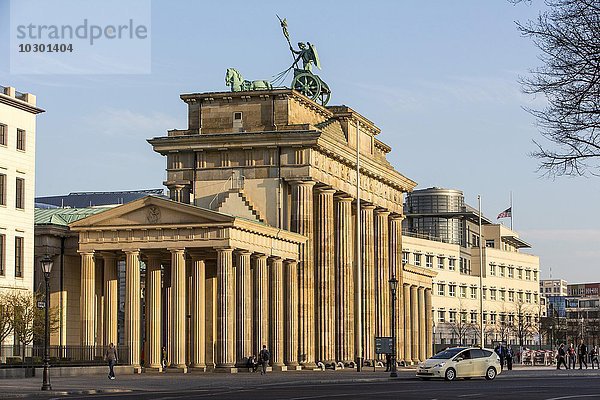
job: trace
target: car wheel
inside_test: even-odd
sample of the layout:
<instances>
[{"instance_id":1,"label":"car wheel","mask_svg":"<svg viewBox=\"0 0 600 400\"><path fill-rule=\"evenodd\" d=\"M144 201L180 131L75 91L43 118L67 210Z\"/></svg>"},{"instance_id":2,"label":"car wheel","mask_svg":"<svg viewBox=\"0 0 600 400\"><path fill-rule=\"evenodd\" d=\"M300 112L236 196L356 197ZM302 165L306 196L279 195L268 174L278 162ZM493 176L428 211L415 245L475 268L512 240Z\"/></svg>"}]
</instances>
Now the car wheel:
<instances>
[{"instance_id":1,"label":"car wheel","mask_svg":"<svg viewBox=\"0 0 600 400\"><path fill-rule=\"evenodd\" d=\"M496 369L493 367L489 367L486 372L485 378L488 380L492 380L496 377L497 373Z\"/></svg>"},{"instance_id":2,"label":"car wheel","mask_svg":"<svg viewBox=\"0 0 600 400\"><path fill-rule=\"evenodd\" d=\"M456 379L456 371L452 368L448 368L445 373L445 379L448 381L452 381Z\"/></svg>"}]
</instances>

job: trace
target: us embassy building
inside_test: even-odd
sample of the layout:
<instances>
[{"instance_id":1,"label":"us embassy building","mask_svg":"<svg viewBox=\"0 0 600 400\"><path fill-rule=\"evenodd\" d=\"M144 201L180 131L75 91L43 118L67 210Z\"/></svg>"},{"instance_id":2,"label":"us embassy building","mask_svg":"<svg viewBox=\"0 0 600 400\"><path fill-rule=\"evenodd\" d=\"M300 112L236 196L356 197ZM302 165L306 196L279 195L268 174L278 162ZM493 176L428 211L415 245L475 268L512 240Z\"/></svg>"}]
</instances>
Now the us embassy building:
<instances>
[{"instance_id":1,"label":"us embassy building","mask_svg":"<svg viewBox=\"0 0 600 400\"><path fill-rule=\"evenodd\" d=\"M52 304L60 306L60 329L52 335L52 345L101 349L109 343L118 343L123 361L135 367L161 369L161 347L166 347L168 366L179 369L235 371L265 344L271 350L271 366L277 370L314 368L318 361L328 365L351 365L362 349L365 360L377 360L374 344L376 336L392 336L390 279L393 275L399 280L396 316L397 358L411 364L432 355L432 280L437 272L402 261L403 194L412 191L416 183L396 171L385 157L392 149L378 139L379 127L347 106L322 106L290 88L252 91L181 94L188 108L188 129L168 131L167 136L149 139L154 151L166 156L169 199L151 195L113 208L51 210L36 226L36 256L53 255L55 264L52 280ZM360 154L360 205L357 209L357 147ZM357 283L356 262L360 261L362 280ZM355 331L362 326L362 343ZM356 213L360 213L360 227L356 223Z\"/></svg>"}]
</instances>

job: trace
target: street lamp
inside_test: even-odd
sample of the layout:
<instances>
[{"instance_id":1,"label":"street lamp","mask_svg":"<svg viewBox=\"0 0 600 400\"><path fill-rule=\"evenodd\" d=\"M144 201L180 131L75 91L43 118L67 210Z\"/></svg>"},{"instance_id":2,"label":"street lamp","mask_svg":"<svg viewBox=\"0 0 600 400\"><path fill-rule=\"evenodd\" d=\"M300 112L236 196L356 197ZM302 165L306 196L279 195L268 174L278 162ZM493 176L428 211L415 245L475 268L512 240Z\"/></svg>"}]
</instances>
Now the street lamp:
<instances>
[{"instance_id":1,"label":"street lamp","mask_svg":"<svg viewBox=\"0 0 600 400\"><path fill-rule=\"evenodd\" d=\"M396 350L396 297L397 293L398 281L394 274L389 281L391 296L391 303L392 311L391 315L392 321L391 320L392 336L392 354L391 359L392 363L391 368L390 377L397 377Z\"/></svg>"},{"instance_id":2,"label":"street lamp","mask_svg":"<svg viewBox=\"0 0 600 400\"><path fill-rule=\"evenodd\" d=\"M49 320L49 307L50 303L49 280L53 264L52 258L47 255L41 260L41 268L44 275L45 283L45 328L44 351L43 383L41 389L42 391L52 390L49 377L49 341L50 337Z\"/></svg>"}]
</instances>

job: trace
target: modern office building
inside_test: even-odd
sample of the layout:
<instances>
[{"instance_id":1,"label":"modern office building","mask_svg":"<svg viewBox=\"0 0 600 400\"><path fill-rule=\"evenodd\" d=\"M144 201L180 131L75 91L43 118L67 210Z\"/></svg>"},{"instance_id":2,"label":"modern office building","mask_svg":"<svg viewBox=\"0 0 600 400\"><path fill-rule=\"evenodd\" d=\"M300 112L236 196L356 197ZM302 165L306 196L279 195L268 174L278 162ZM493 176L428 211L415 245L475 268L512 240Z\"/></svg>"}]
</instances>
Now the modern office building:
<instances>
[{"instance_id":1,"label":"modern office building","mask_svg":"<svg viewBox=\"0 0 600 400\"><path fill-rule=\"evenodd\" d=\"M531 344L537 336L540 315L543 311L540 306L539 291L539 257L521 252L531 246L520 238L517 233L482 216L482 232L479 231L479 212L465 203L463 193L455 189L428 188L408 193L406 200L403 240L403 261L429 269L438 273L433 280L433 297L432 301L434 330L434 341L438 348L453 344L471 344L480 343L480 297L483 292L483 312L485 344L490 345L497 341ZM481 240L483 250L481 259L479 246ZM483 266L483 274L480 273L480 259ZM480 274L483 279L483 291L480 282Z\"/></svg>"},{"instance_id":2,"label":"modern office building","mask_svg":"<svg viewBox=\"0 0 600 400\"><path fill-rule=\"evenodd\" d=\"M13 88L0 86L0 292L33 291L34 255L34 207L36 116L44 111L36 106L36 97L28 93L20 93ZM13 339L10 335L6 343L12 343Z\"/></svg>"},{"instance_id":3,"label":"modern office building","mask_svg":"<svg viewBox=\"0 0 600 400\"><path fill-rule=\"evenodd\" d=\"M600 283L583 283L579 284L567 284L567 295L575 297L600 297Z\"/></svg>"},{"instance_id":4,"label":"modern office building","mask_svg":"<svg viewBox=\"0 0 600 400\"><path fill-rule=\"evenodd\" d=\"M567 296L568 292L567 281L560 279L549 279L545 280L540 280L540 294L544 296Z\"/></svg>"}]
</instances>

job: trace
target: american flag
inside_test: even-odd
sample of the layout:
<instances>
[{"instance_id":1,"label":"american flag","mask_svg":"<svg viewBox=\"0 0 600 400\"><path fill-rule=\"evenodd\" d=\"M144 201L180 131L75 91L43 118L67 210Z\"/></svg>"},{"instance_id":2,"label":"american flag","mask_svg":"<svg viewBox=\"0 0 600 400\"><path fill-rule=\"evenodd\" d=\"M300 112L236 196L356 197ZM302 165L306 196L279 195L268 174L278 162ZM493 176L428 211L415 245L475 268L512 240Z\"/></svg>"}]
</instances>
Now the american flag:
<instances>
[{"instance_id":1,"label":"american flag","mask_svg":"<svg viewBox=\"0 0 600 400\"><path fill-rule=\"evenodd\" d=\"M512 207L509 207L509 208L505 210L499 214L498 213L497 219L504 218L508 218L512 216Z\"/></svg>"}]
</instances>

